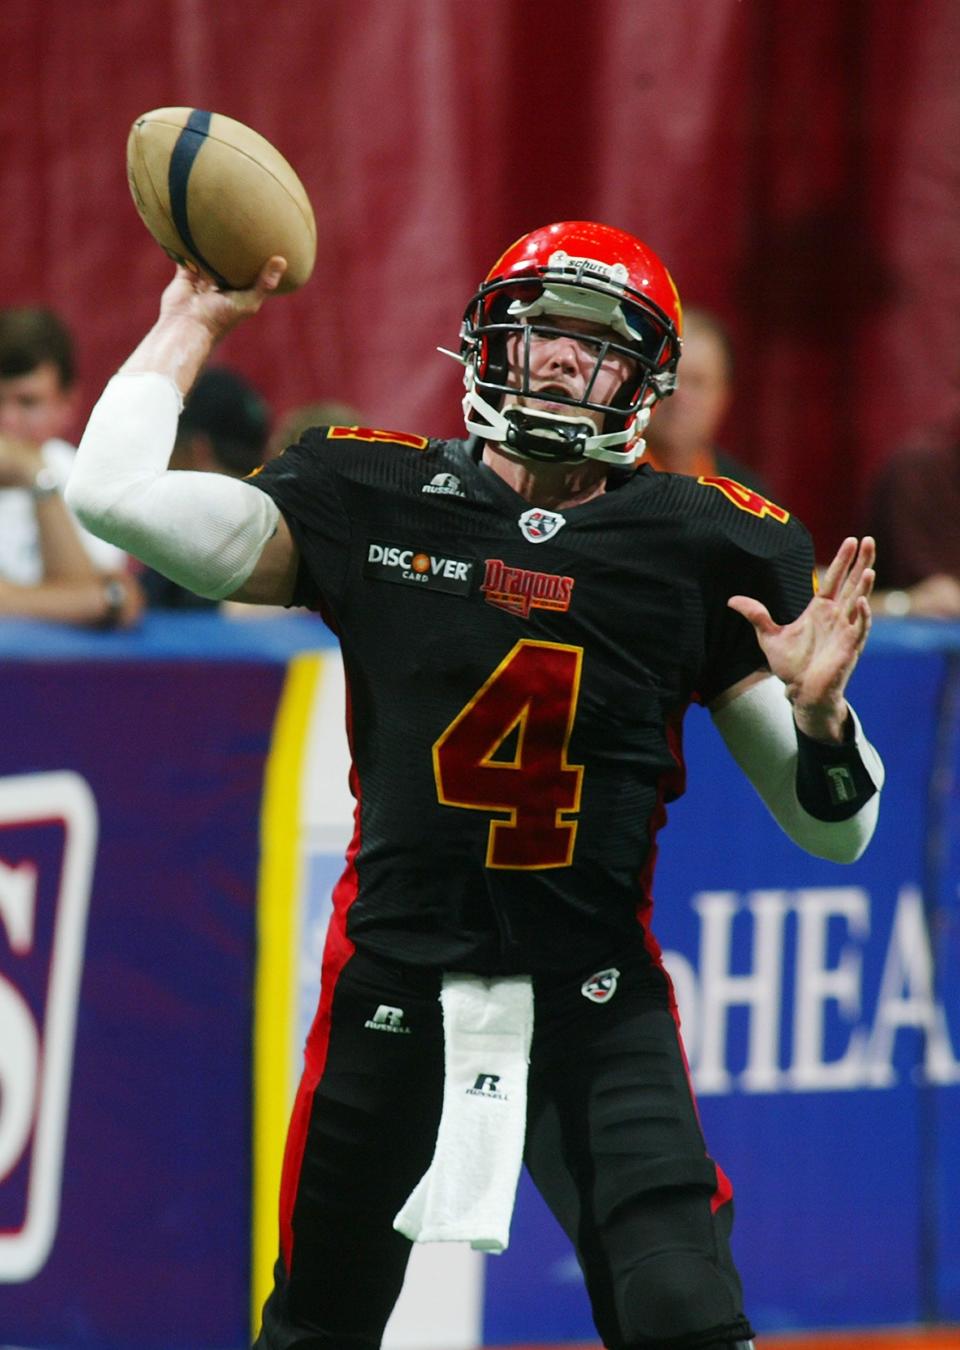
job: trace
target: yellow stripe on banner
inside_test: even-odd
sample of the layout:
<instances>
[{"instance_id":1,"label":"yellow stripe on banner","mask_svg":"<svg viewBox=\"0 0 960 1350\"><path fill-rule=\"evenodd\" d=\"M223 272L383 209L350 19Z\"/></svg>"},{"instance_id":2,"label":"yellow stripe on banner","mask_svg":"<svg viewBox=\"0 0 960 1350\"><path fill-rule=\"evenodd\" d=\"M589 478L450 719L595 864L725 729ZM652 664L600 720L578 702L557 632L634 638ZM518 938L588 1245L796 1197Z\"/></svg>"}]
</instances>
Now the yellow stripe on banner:
<instances>
[{"instance_id":1,"label":"yellow stripe on banner","mask_svg":"<svg viewBox=\"0 0 960 1350\"><path fill-rule=\"evenodd\" d=\"M258 887L257 953L253 1043L254 1070L251 1295L251 1317L254 1337L259 1329L262 1306L271 1289L278 1244L278 1199L285 1134L294 1090L290 1067L296 1003L295 956L302 877L301 826L301 788L309 725L324 658L315 652L296 656L290 661L276 717L266 766L261 816L261 852Z\"/></svg>"}]
</instances>

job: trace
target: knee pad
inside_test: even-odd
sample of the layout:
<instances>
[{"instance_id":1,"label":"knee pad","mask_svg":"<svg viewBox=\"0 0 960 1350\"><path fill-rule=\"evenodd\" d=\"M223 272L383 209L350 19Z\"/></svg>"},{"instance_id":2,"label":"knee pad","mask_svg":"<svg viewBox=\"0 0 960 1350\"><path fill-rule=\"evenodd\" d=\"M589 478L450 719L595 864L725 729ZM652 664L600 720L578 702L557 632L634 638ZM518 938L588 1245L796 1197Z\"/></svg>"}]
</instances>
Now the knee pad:
<instances>
[{"instance_id":1,"label":"knee pad","mask_svg":"<svg viewBox=\"0 0 960 1350\"><path fill-rule=\"evenodd\" d=\"M716 1264L698 1251L673 1251L647 1256L624 1279L618 1292L619 1318L628 1346L649 1347L665 1342L682 1346L684 1337L688 1337L691 1350L698 1345L704 1348L736 1343L716 1340L718 1330L728 1327L735 1336L738 1325L743 1326L742 1317L729 1284ZM712 1339L704 1340L705 1333Z\"/></svg>"}]
</instances>

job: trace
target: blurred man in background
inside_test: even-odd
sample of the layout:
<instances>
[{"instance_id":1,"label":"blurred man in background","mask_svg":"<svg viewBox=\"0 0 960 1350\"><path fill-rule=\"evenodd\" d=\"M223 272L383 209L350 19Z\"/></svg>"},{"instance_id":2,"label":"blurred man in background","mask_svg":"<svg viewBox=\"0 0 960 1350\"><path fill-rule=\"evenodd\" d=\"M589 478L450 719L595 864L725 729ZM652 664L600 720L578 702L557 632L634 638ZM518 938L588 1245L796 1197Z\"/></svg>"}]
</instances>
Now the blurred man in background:
<instances>
[{"instance_id":1,"label":"blurred man in background","mask_svg":"<svg viewBox=\"0 0 960 1350\"><path fill-rule=\"evenodd\" d=\"M761 476L745 464L719 447L717 438L733 400L734 354L729 333L717 317L705 309L685 306L683 317L682 363L678 370L676 388L672 397L658 405L646 431L647 450L644 459L657 469L697 477L729 477L764 496L771 495Z\"/></svg>"},{"instance_id":2,"label":"blurred man in background","mask_svg":"<svg viewBox=\"0 0 960 1350\"><path fill-rule=\"evenodd\" d=\"M876 477L865 531L876 539L880 589L874 591L870 603L875 616L960 618L960 470L960 448L907 448L895 455ZM769 498L771 494L761 475L720 447L717 440L733 401L735 364L731 335L717 316L705 309L689 305L684 311L683 356L673 397L659 404L646 432L646 461L657 469L695 477L728 477Z\"/></svg>"},{"instance_id":3,"label":"blurred man in background","mask_svg":"<svg viewBox=\"0 0 960 1350\"><path fill-rule=\"evenodd\" d=\"M138 618L143 603L137 583L126 573L126 554L80 529L60 493L76 452L63 438L76 412L75 360L71 335L55 313L40 307L0 310L0 615L95 626L129 626Z\"/></svg>"},{"instance_id":4,"label":"blurred man in background","mask_svg":"<svg viewBox=\"0 0 960 1350\"><path fill-rule=\"evenodd\" d=\"M279 455L289 446L298 443L306 432L317 426L359 427L367 424L362 414L351 405L335 400L321 400L314 403L294 407L288 410L277 423L270 437L267 459L271 459Z\"/></svg>"}]
</instances>

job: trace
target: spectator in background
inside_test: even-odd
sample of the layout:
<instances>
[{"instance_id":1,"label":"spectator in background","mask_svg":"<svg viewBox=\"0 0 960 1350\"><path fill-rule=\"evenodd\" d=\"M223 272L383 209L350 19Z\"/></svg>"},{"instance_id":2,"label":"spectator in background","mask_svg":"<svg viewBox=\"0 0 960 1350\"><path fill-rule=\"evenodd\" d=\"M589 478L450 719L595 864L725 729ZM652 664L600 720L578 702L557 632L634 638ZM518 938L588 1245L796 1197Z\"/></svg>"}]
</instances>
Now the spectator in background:
<instances>
[{"instance_id":1,"label":"spectator in background","mask_svg":"<svg viewBox=\"0 0 960 1350\"><path fill-rule=\"evenodd\" d=\"M226 367L211 367L200 376L185 403L179 422L170 468L174 470L218 473L243 479L269 457L270 412L266 401L242 375ZM149 607L166 609L216 609L218 602L198 596L151 569L145 569L142 580Z\"/></svg>"},{"instance_id":2,"label":"spectator in background","mask_svg":"<svg viewBox=\"0 0 960 1350\"><path fill-rule=\"evenodd\" d=\"M947 444L909 447L897 451L878 472L872 486L868 510L868 527L876 538L878 550L877 573L882 590L872 597L875 614L960 619L960 430Z\"/></svg>"},{"instance_id":3,"label":"spectator in background","mask_svg":"<svg viewBox=\"0 0 960 1350\"><path fill-rule=\"evenodd\" d=\"M76 411L75 358L72 337L58 316L43 308L10 308L0 311L0 616L30 618L92 626L128 626L138 619L143 601L136 581L126 573L127 555L82 530L64 503L60 490L70 470L75 451L63 437Z\"/></svg>"},{"instance_id":4,"label":"spectator in background","mask_svg":"<svg viewBox=\"0 0 960 1350\"><path fill-rule=\"evenodd\" d=\"M876 539L879 588L870 599L874 615L960 618L960 437L947 449L907 449L894 456L877 477L865 531ZM717 317L703 308L686 307L683 318L683 353L673 397L658 404L646 432L646 460L658 469L690 475L730 477L768 498L772 495L759 474L718 447L716 439L733 400L734 356L729 333Z\"/></svg>"},{"instance_id":5,"label":"spectator in background","mask_svg":"<svg viewBox=\"0 0 960 1350\"><path fill-rule=\"evenodd\" d=\"M298 443L309 429L320 426L336 426L357 427L365 423L360 413L350 405L334 400L323 400L315 403L292 408L279 420L270 438L267 460L274 458L289 446Z\"/></svg>"},{"instance_id":6,"label":"spectator in background","mask_svg":"<svg viewBox=\"0 0 960 1350\"><path fill-rule=\"evenodd\" d=\"M717 436L730 407L733 395L734 357L730 336L721 321L707 310L688 306L683 313L682 358L673 397L658 404L645 434L647 446L645 460L657 469L694 476L722 476L731 478L766 496L770 494L760 475L717 446Z\"/></svg>"}]
</instances>

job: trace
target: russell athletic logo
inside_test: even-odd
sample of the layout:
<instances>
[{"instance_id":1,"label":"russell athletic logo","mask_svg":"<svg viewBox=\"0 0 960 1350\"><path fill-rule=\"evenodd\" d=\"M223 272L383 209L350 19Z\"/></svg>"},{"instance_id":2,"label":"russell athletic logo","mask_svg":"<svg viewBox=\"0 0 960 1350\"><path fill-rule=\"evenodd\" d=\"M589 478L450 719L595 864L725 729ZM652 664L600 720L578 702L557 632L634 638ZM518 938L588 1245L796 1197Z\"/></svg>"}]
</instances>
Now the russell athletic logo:
<instances>
[{"instance_id":1,"label":"russell athletic logo","mask_svg":"<svg viewBox=\"0 0 960 1350\"><path fill-rule=\"evenodd\" d=\"M499 1089L501 1075L485 1073L479 1073L476 1078L473 1087L466 1088L466 1094L482 1097L486 1099L507 1100L507 1094Z\"/></svg>"},{"instance_id":2,"label":"russell athletic logo","mask_svg":"<svg viewBox=\"0 0 960 1350\"><path fill-rule=\"evenodd\" d=\"M488 603L524 618L535 608L562 611L569 610L575 578L508 566L500 559L487 559L485 565L485 573L481 588Z\"/></svg>"},{"instance_id":3,"label":"russell athletic logo","mask_svg":"<svg viewBox=\"0 0 960 1350\"><path fill-rule=\"evenodd\" d=\"M609 968L598 972L587 979L581 987L581 992L584 997L596 1003L604 1003L610 1000L616 992L620 971L616 968Z\"/></svg>"},{"instance_id":4,"label":"russell athletic logo","mask_svg":"<svg viewBox=\"0 0 960 1350\"><path fill-rule=\"evenodd\" d=\"M379 1005L372 1018L365 1021L364 1025L366 1029L397 1034L410 1034L411 1028L403 1024L404 1014L403 1009L386 1005Z\"/></svg>"},{"instance_id":5,"label":"russell athletic logo","mask_svg":"<svg viewBox=\"0 0 960 1350\"><path fill-rule=\"evenodd\" d=\"M434 475L430 482L424 485L421 489L422 494L429 494L450 495L460 497L465 495L459 479L453 474L446 472L441 472Z\"/></svg>"},{"instance_id":6,"label":"russell athletic logo","mask_svg":"<svg viewBox=\"0 0 960 1350\"><path fill-rule=\"evenodd\" d=\"M468 595L471 589L473 571L475 564L473 560L447 556L387 542L369 542L363 570L364 577L401 584L416 585L453 594Z\"/></svg>"}]
</instances>

